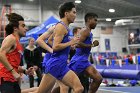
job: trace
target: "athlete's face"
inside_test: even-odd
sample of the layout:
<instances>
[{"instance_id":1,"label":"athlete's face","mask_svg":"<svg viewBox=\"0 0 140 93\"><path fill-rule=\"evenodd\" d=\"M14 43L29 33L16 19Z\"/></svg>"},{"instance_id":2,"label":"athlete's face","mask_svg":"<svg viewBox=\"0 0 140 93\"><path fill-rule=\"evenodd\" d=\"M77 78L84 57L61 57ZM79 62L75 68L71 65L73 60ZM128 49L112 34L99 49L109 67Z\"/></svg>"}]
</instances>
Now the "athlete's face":
<instances>
[{"instance_id":1,"label":"athlete's face","mask_svg":"<svg viewBox=\"0 0 140 93\"><path fill-rule=\"evenodd\" d=\"M72 10L68 12L66 12L66 16L68 20L69 23L73 23L76 17L76 8L72 8Z\"/></svg>"},{"instance_id":2,"label":"athlete's face","mask_svg":"<svg viewBox=\"0 0 140 93\"><path fill-rule=\"evenodd\" d=\"M97 17L93 18L89 20L89 25L91 29L95 29L95 28L97 24Z\"/></svg>"},{"instance_id":3,"label":"athlete's face","mask_svg":"<svg viewBox=\"0 0 140 93\"><path fill-rule=\"evenodd\" d=\"M26 34L27 28L24 22L25 21L19 21L19 27L17 28L18 30L18 34L20 37L24 37Z\"/></svg>"}]
</instances>

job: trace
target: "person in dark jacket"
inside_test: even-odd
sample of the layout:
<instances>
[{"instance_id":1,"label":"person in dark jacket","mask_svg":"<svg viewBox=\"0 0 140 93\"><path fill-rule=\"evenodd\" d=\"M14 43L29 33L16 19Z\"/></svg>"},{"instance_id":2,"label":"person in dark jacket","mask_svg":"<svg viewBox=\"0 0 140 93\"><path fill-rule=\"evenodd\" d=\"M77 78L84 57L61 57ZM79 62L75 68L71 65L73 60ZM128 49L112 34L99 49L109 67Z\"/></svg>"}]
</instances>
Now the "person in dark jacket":
<instances>
[{"instance_id":1,"label":"person in dark jacket","mask_svg":"<svg viewBox=\"0 0 140 93\"><path fill-rule=\"evenodd\" d=\"M35 42L34 38L30 38L29 41L29 45L25 48L24 53L25 62L27 63L27 68L32 67L33 67L35 71L38 78L37 80L38 84L38 86L39 86L42 76L41 71L40 67L41 69L41 56L42 56L40 51L38 47L35 46ZM30 88L33 87L34 87L34 76L33 75L29 75Z\"/></svg>"}]
</instances>

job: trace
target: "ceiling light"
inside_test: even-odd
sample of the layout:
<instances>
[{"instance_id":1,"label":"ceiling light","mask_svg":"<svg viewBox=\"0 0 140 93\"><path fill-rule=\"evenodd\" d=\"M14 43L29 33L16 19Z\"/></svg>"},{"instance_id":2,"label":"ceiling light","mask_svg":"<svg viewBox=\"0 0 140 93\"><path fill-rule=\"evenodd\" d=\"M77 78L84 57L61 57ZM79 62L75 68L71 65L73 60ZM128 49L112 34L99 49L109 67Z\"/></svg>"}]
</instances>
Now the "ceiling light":
<instances>
[{"instance_id":1,"label":"ceiling light","mask_svg":"<svg viewBox=\"0 0 140 93\"><path fill-rule=\"evenodd\" d=\"M115 9L109 9L109 12L114 13L115 11Z\"/></svg>"},{"instance_id":2,"label":"ceiling light","mask_svg":"<svg viewBox=\"0 0 140 93\"><path fill-rule=\"evenodd\" d=\"M35 0L29 0L27 1L33 2Z\"/></svg>"},{"instance_id":3,"label":"ceiling light","mask_svg":"<svg viewBox=\"0 0 140 93\"><path fill-rule=\"evenodd\" d=\"M80 4L81 2L81 0L75 0L75 3Z\"/></svg>"},{"instance_id":4,"label":"ceiling light","mask_svg":"<svg viewBox=\"0 0 140 93\"><path fill-rule=\"evenodd\" d=\"M116 20L115 25L124 25L131 24L135 21L132 19L119 19L121 20Z\"/></svg>"},{"instance_id":5,"label":"ceiling light","mask_svg":"<svg viewBox=\"0 0 140 93\"><path fill-rule=\"evenodd\" d=\"M106 18L106 21L111 21L111 18Z\"/></svg>"}]
</instances>

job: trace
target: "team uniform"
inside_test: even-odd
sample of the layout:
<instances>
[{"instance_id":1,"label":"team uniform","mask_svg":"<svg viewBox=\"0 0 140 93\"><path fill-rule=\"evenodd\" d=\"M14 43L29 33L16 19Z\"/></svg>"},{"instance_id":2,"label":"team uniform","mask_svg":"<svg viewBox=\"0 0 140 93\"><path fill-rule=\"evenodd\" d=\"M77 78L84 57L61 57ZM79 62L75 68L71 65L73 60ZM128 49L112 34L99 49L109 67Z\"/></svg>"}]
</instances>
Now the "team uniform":
<instances>
[{"instance_id":1,"label":"team uniform","mask_svg":"<svg viewBox=\"0 0 140 93\"><path fill-rule=\"evenodd\" d=\"M47 62L51 57L51 53L47 52L46 53L43 59L42 66L43 73L45 73L45 66ZM50 46L49 43L48 45Z\"/></svg>"},{"instance_id":2,"label":"team uniform","mask_svg":"<svg viewBox=\"0 0 140 93\"><path fill-rule=\"evenodd\" d=\"M79 74L84 71L87 67L91 66L91 64L88 60L89 55L91 50L91 48L76 48L76 50L75 54L72 58L68 66L68 67L76 73ZM91 32L90 35L90 36L86 38L84 42L82 43L88 44L92 44L92 36L93 36Z\"/></svg>"},{"instance_id":3,"label":"team uniform","mask_svg":"<svg viewBox=\"0 0 140 93\"><path fill-rule=\"evenodd\" d=\"M45 73L47 74L48 73L55 77L56 79L61 80L62 80L62 79L69 70L68 66L67 65L67 61L70 49L70 45L69 47L66 47L65 49L58 51L54 52L51 54L51 58L45 63ZM65 25L65 29L66 28L68 32L64 37L61 43L65 43L70 41L69 37L69 33L70 31L68 27L62 22L60 22L64 27Z\"/></svg>"},{"instance_id":4,"label":"team uniform","mask_svg":"<svg viewBox=\"0 0 140 93\"><path fill-rule=\"evenodd\" d=\"M0 63L0 89L1 93L21 93L21 89L20 88L19 83L13 76L11 72L6 69L2 63ZM20 41L16 39L16 46L15 50L11 52L6 54L6 56L8 60L8 61L12 66L14 69L14 70L18 72L18 68L20 64L21 60L21 54L23 54L23 50L22 45L18 42ZM11 36L14 36L15 37L12 33Z\"/></svg>"}]
</instances>

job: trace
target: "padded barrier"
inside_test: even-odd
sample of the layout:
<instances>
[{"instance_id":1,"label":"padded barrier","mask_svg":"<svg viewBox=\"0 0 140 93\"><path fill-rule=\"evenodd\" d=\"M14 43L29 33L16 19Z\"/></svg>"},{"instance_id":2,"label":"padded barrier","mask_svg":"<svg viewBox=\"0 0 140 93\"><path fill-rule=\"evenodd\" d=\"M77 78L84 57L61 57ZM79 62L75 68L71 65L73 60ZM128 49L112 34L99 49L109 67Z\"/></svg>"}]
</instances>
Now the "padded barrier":
<instances>
[{"instance_id":1,"label":"padded barrier","mask_svg":"<svg viewBox=\"0 0 140 93\"><path fill-rule=\"evenodd\" d=\"M138 70L133 70L119 69L97 69L104 78L108 78L121 79L129 79L134 80L132 79L139 80L140 80L140 71Z\"/></svg>"}]
</instances>

